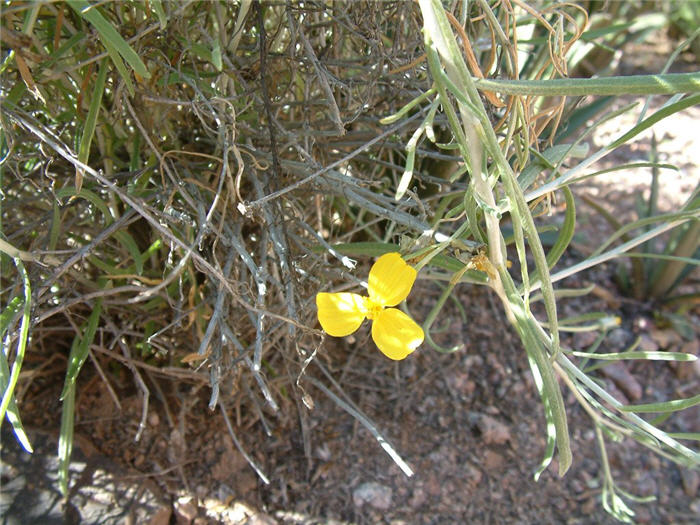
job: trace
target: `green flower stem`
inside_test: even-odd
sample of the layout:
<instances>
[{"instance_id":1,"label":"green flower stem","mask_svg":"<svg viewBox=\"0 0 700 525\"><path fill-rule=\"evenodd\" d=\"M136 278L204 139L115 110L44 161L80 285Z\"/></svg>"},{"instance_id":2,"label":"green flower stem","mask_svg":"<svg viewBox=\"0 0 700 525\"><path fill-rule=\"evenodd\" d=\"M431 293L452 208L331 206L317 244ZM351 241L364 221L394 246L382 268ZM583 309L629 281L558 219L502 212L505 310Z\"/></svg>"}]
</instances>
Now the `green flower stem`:
<instances>
[{"instance_id":1,"label":"green flower stem","mask_svg":"<svg viewBox=\"0 0 700 525\"><path fill-rule=\"evenodd\" d=\"M606 77L586 79L578 78L566 78L546 80L514 80L492 79L475 79L474 84L479 91L492 91L503 94L510 95L572 96L599 95L613 95L634 94L641 95L687 93L700 92L700 72L689 73L654 75L637 75Z\"/></svg>"},{"instance_id":2,"label":"green flower stem","mask_svg":"<svg viewBox=\"0 0 700 525\"><path fill-rule=\"evenodd\" d=\"M468 154L465 158L471 168L475 193L490 209L495 207L494 197L488 182L481 174L481 165L484 145L495 160L509 200L520 216L539 275L545 277L541 285L547 314L553 335L554 355L558 354L559 338L555 298L543 249L525 198L517 185L517 180L500 147L498 139L487 117L485 108L475 87L474 79L470 76L442 7L437 0L420 0L426 36L426 50L430 67L433 74L452 128L457 133L462 132L467 139ZM499 218L485 209L484 218L487 228L490 260L497 269L504 265L504 260ZM443 93L442 81L461 87L464 93L456 89L449 90L456 96L463 122L463 131L455 127L447 111L449 106L448 99ZM442 74L436 59L430 56L439 53L446 75Z\"/></svg>"}]
</instances>

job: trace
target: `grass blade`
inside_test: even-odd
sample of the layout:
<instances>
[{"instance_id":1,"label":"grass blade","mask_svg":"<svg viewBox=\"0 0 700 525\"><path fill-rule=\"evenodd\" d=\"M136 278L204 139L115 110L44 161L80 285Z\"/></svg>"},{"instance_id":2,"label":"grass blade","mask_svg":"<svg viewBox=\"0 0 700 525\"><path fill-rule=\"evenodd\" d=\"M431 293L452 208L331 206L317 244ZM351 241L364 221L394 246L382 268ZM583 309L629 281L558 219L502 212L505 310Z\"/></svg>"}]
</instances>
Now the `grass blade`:
<instances>
[{"instance_id":1,"label":"grass blade","mask_svg":"<svg viewBox=\"0 0 700 525\"><path fill-rule=\"evenodd\" d=\"M97 8L85 0L67 0L70 7L80 16L90 23L97 31L103 43L107 42L116 50L138 75L147 79L151 76L147 68L133 48L128 44L112 25L100 12Z\"/></svg>"},{"instance_id":2,"label":"grass blade","mask_svg":"<svg viewBox=\"0 0 700 525\"><path fill-rule=\"evenodd\" d=\"M73 341L69 358L64 387L60 397L62 401L62 414L58 448L59 468L59 488L65 497L68 493L68 470L72 452L75 417L75 404L76 382L78 374L88 355L88 350L94 339L102 309L102 300L99 299L96 304L82 330L82 334L77 334Z\"/></svg>"},{"instance_id":3,"label":"grass blade","mask_svg":"<svg viewBox=\"0 0 700 525\"><path fill-rule=\"evenodd\" d=\"M68 393L69 389L75 385L79 372L87 357L89 348L93 341L95 336L102 309L102 300L98 299L83 330L82 336L79 336L80 342L77 346L73 345L69 358L64 387L60 397L61 401Z\"/></svg>"},{"instance_id":4,"label":"grass blade","mask_svg":"<svg viewBox=\"0 0 700 525\"><path fill-rule=\"evenodd\" d=\"M3 393L2 401L0 405L0 422L5 419L5 414L10 404L13 399L13 395L22 365L26 349L28 339L31 313L31 286L28 275L20 258L13 259L23 281L24 297L24 304L15 358L7 385ZM9 348L3 348L3 353L5 353L5 359L9 354Z\"/></svg>"},{"instance_id":5,"label":"grass blade","mask_svg":"<svg viewBox=\"0 0 700 525\"><path fill-rule=\"evenodd\" d=\"M68 492L68 471L73 445L75 406L75 385L71 384L68 388L63 397L61 421L58 448L59 469L58 467L59 488L63 496L67 496ZM80 345L80 337L77 335L72 344L71 355L76 351Z\"/></svg>"},{"instance_id":6,"label":"grass blade","mask_svg":"<svg viewBox=\"0 0 700 525\"><path fill-rule=\"evenodd\" d=\"M93 91L89 108L80 142L78 154L78 159L83 163L87 164L89 159L90 149L95 130L100 107L102 102L107 72L107 67L106 60L102 60L99 67L99 71ZM79 193L82 186L82 170L76 170L76 187Z\"/></svg>"},{"instance_id":7,"label":"grass blade","mask_svg":"<svg viewBox=\"0 0 700 525\"><path fill-rule=\"evenodd\" d=\"M566 210L565 219L560 231L559 235L555 243L547 254L546 258L547 264L551 270L563 254L570 243L573 237L575 229L576 218L574 197L571 191L568 187L562 187L566 204Z\"/></svg>"},{"instance_id":8,"label":"grass blade","mask_svg":"<svg viewBox=\"0 0 700 525\"><path fill-rule=\"evenodd\" d=\"M674 400L665 402L646 404L624 406L620 408L621 411L626 412L644 413L659 412L673 412L683 410L700 404L700 394L687 399Z\"/></svg>"},{"instance_id":9,"label":"grass blade","mask_svg":"<svg viewBox=\"0 0 700 525\"><path fill-rule=\"evenodd\" d=\"M577 78L561 78L546 80L515 80L493 79L475 79L474 83L480 91L491 91L509 95L576 96L633 94L643 95L685 93L700 91L700 73L678 73L661 75L634 75L585 79Z\"/></svg>"},{"instance_id":10,"label":"grass blade","mask_svg":"<svg viewBox=\"0 0 700 525\"><path fill-rule=\"evenodd\" d=\"M158 18L161 30L166 29L168 19L166 14L163 8L162 1L160 0L151 0L150 4L153 10Z\"/></svg>"}]
</instances>

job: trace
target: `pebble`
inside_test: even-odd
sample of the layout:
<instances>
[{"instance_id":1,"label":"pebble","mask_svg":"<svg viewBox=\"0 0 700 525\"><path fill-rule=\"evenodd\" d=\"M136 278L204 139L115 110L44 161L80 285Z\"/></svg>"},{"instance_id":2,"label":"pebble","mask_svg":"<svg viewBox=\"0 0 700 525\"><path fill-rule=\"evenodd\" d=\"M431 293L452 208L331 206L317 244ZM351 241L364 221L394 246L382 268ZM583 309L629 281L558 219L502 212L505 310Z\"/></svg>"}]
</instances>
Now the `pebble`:
<instances>
[{"instance_id":1,"label":"pebble","mask_svg":"<svg viewBox=\"0 0 700 525\"><path fill-rule=\"evenodd\" d=\"M678 379L684 382L692 380L696 376L700 376L700 358L699 360L688 362L679 362L674 364L673 368ZM685 353L697 356L700 352L700 339L694 339L683 344L678 350Z\"/></svg>"},{"instance_id":2,"label":"pebble","mask_svg":"<svg viewBox=\"0 0 700 525\"><path fill-rule=\"evenodd\" d=\"M170 506L163 506L154 513L148 522L148 525L169 525L172 512Z\"/></svg>"},{"instance_id":3,"label":"pebble","mask_svg":"<svg viewBox=\"0 0 700 525\"><path fill-rule=\"evenodd\" d=\"M636 522L641 524L646 523L652 523L652 516L648 508L643 505L638 505L634 507L635 515L634 517Z\"/></svg>"},{"instance_id":4,"label":"pebble","mask_svg":"<svg viewBox=\"0 0 700 525\"><path fill-rule=\"evenodd\" d=\"M426 488L429 495L434 496L439 496L442 491L442 486L438 477L435 473L428 474L428 479L426 484Z\"/></svg>"},{"instance_id":5,"label":"pebble","mask_svg":"<svg viewBox=\"0 0 700 525\"><path fill-rule=\"evenodd\" d=\"M601 369L603 374L611 379L620 390L624 393L626 397L632 401L640 399L642 395L642 387L632 374L629 371L624 363L620 362L614 362Z\"/></svg>"},{"instance_id":6,"label":"pebble","mask_svg":"<svg viewBox=\"0 0 700 525\"><path fill-rule=\"evenodd\" d=\"M147 420L149 425L153 427L155 427L159 425L159 416L155 411L151 411L148 416Z\"/></svg>"},{"instance_id":7,"label":"pebble","mask_svg":"<svg viewBox=\"0 0 700 525\"><path fill-rule=\"evenodd\" d=\"M417 508L423 505L427 500L427 495L425 491L421 486L417 486L414 490L412 495L409 501L409 505L413 508Z\"/></svg>"},{"instance_id":8,"label":"pebble","mask_svg":"<svg viewBox=\"0 0 700 525\"><path fill-rule=\"evenodd\" d=\"M657 343L660 348L668 350L671 347L680 343L681 343L681 338L675 330L671 329L660 329L652 328L650 332L651 338Z\"/></svg>"},{"instance_id":9,"label":"pebble","mask_svg":"<svg viewBox=\"0 0 700 525\"><path fill-rule=\"evenodd\" d=\"M191 523L197 515L197 507L193 504L193 500L190 496L179 498L175 505L175 511L178 525L182 523L187 524Z\"/></svg>"},{"instance_id":10,"label":"pebble","mask_svg":"<svg viewBox=\"0 0 700 525\"><path fill-rule=\"evenodd\" d=\"M659 350L659 346L650 336L646 334L642 334L640 337L640 342L638 350L648 352L654 352Z\"/></svg>"},{"instance_id":11,"label":"pebble","mask_svg":"<svg viewBox=\"0 0 700 525\"><path fill-rule=\"evenodd\" d=\"M477 425L482 436L482 438L485 444L503 444L511 439L509 427L492 417L487 415L485 415L478 419Z\"/></svg>"},{"instance_id":12,"label":"pebble","mask_svg":"<svg viewBox=\"0 0 700 525\"><path fill-rule=\"evenodd\" d=\"M478 485L481 481L483 476L481 471L476 467L469 464L465 464L464 467L464 474L468 481L469 485L474 487Z\"/></svg>"},{"instance_id":13,"label":"pebble","mask_svg":"<svg viewBox=\"0 0 700 525\"><path fill-rule=\"evenodd\" d=\"M594 498L589 498L582 504L581 509L583 513L583 514L588 515L592 514L595 510L598 503L598 501Z\"/></svg>"},{"instance_id":14,"label":"pebble","mask_svg":"<svg viewBox=\"0 0 700 525\"><path fill-rule=\"evenodd\" d=\"M376 482L369 482L359 485L353 492L353 501L356 507L361 507L366 503L375 508L381 510L387 510L391 507L392 493L392 489L389 487Z\"/></svg>"},{"instance_id":15,"label":"pebble","mask_svg":"<svg viewBox=\"0 0 700 525\"><path fill-rule=\"evenodd\" d=\"M572 338L572 345L574 350L581 351L586 351L596 340L598 336L596 332L591 331L589 332L583 332L575 333Z\"/></svg>"},{"instance_id":16,"label":"pebble","mask_svg":"<svg viewBox=\"0 0 700 525\"><path fill-rule=\"evenodd\" d=\"M626 329L618 327L610 331L607 338L607 343L615 348L621 349L625 347L628 343L631 335Z\"/></svg>"},{"instance_id":17,"label":"pebble","mask_svg":"<svg viewBox=\"0 0 700 525\"><path fill-rule=\"evenodd\" d=\"M700 476L697 471L686 469L681 469L681 475L683 488L685 493L688 497L693 498L697 495L700 484Z\"/></svg>"},{"instance_id":18,"label":"pebble","mask_svg":"<svg viewBox=\"0 0 700 525\"><path fill-rule=\"evenodd\" d=\"M495 470L501 467L504 463L504 457L500 454L496 452L491 450L487 450L483 455L483 463L486 471L490 471Z\"/></svg>"}]
</instances>

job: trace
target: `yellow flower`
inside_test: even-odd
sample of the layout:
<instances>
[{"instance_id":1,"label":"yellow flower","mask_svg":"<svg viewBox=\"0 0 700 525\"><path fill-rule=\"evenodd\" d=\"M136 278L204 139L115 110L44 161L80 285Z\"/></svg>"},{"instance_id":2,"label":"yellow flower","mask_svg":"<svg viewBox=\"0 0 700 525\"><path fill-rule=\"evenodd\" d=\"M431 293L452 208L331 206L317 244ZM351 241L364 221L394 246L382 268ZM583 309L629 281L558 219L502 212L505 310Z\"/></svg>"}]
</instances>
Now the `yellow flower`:
<instances>
[{"instance_id":1,"label":"yellow flower","mask_svg":"<svg viewBox=\"0 0 700 525\"><path fill-rule=\"evenodd\" d=\"M374 264L369 272L368 289L369 298L353 293L317 293L316 300L319 321L323 329L331 336L340 337L350 335L358 329L365 318L372 320L372 337L379 349L390 359L401 360L416 349L424 340L423 329L405 313L395 308L391 308L406 299L415 281L417 272L402 259L399 253L393 252L381 256Z\"/></svg>"}]
</instances>

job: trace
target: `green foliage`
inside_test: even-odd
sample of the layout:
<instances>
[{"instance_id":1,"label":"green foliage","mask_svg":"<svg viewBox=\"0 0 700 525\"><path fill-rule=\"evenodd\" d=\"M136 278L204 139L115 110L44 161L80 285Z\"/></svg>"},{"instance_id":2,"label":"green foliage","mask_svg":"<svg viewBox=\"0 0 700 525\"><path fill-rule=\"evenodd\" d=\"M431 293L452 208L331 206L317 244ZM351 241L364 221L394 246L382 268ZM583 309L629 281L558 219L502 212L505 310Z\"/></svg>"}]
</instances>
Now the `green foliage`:
<instances>
[{"instance_id":1,"label":"green foliage","mask_svg":"<svg viewBox=\"0 0 700 525\"><path fill-rule=\"evenodd\" d=\"M641 250L625 253L630 259L632 268L630 274L623 263L618 266L617 276L618 282L622 288L639 300L655 299L673 303L696 301L698 296L689 295L679 298L668 295L690 275L690 271L700 263L700 221L698 217L700 206L699 185L678 212L658 214L659 184L659 166L657 156L655 135L652 135L652 145L650 157L651 177L649 196L645 202L639 192L636 201L637 220L623 225L610 213L592 199L585 199L616 231L602 247L609 246L616 238L626 243L631 240L630 232L637 230L648 231L653 223L664 222L675 226L661 246L649 239L640 245ZM687 217L692 220L674 222L681 217Z\"/></svg>"}]
</instances>

